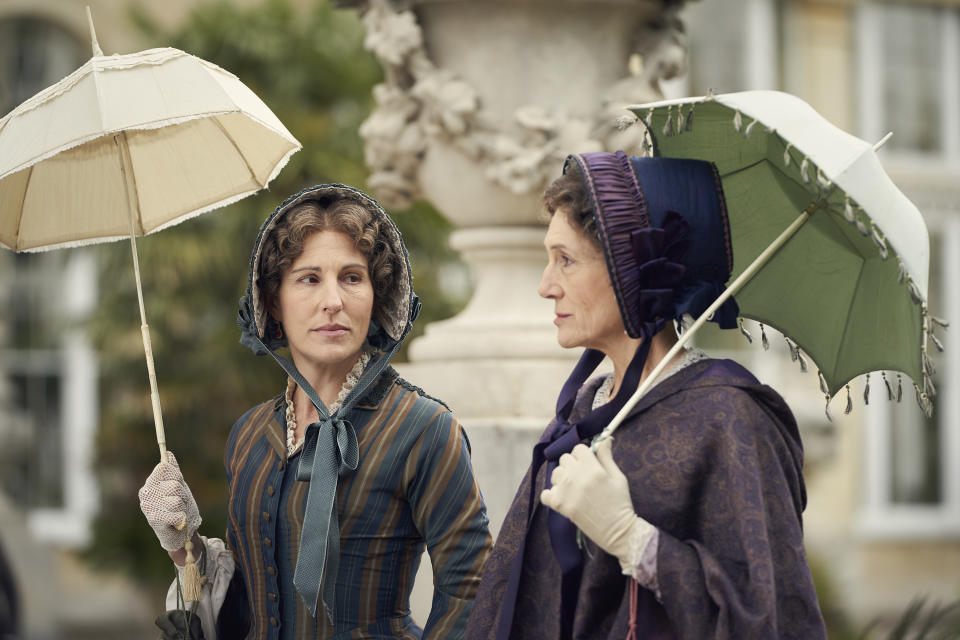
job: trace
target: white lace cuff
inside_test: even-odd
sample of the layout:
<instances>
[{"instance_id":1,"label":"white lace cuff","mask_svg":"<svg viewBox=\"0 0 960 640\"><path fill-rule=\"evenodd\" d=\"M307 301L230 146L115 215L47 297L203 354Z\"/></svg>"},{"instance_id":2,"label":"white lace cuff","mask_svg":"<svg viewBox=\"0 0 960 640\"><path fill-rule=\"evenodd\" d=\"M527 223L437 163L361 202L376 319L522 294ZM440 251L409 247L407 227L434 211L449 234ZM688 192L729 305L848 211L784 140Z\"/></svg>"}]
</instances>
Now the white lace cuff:
<instances>
[{"instance_id":1,"label":"white lace cuff","mask_svg":"<svg viewBox=\"0 0 960 640\"><path fill-rule=\"evenodd\" d=\"M221 539L201 537L207 553L205 574L206 580L202 587L203 598L198 602L192 604L192 611L200 617L203 632L205 640L217 640L216 631L216 619L225 599L228 587L235 570L235 560ZM177 609L177 582L176 578L168 589L165 605L167 610ZM175 564L179 580L182 585L184 568Z\"/></svg>"},{"instance_id":2,"label":"white lace cuff","mask_svg":"<svg viewBox=\"0 0 960 640\"><path fill-rule=\"evenodd\" d=\"M626 562L620 558L621 569L623 574L637 580L640 585L654 592L656 598L660 601L660 595L657 577L657 555L659 539L659 530L638 517L638 525L642 522L642 526L632 526L628 541L629 547Z\"/></svg>"}]
</instances>

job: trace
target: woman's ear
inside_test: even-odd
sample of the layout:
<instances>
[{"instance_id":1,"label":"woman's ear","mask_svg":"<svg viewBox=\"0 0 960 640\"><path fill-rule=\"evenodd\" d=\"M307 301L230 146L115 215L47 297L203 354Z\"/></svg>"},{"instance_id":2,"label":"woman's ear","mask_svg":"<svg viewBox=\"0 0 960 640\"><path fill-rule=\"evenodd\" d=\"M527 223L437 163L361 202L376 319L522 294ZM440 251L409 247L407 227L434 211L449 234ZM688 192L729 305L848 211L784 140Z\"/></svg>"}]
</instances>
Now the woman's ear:
<instances>
[{"instance_id":1,"label":"woman's ear","mask_svg":"<svg viewBox=\"0 0 960 640\"><path fill-rule=\"evenodd\" d=\"M268 314L277 322L282 324L282 316L277 296L272 296L266 301L266 309Z\"/></svg>"}]
</instances>

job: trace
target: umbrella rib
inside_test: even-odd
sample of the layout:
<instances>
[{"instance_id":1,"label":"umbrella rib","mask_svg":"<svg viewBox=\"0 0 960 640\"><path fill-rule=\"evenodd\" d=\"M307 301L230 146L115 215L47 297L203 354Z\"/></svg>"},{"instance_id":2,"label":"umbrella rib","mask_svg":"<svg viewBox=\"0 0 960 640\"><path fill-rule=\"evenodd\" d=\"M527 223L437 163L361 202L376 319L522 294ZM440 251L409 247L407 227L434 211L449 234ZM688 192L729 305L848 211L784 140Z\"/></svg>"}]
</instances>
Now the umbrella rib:
<instances>
[{"instance_id":1,"label":"umbrella rib","mask_svg":"<svg viewBox=\"0 0 960 640\"><path fill-rule=\"evenodd\" d=\"M845 342L847 334L851 326L851 313L856 293L854 293L850 300L846 314L843 330L840 336L839 346L842 346ZM859 271L853 291L856 292L859 288L860 282L863 277L865 260L862 260L860 266ZM837 362L834 366L834 369L831 373L834 378L837 374L837 367L840 361L838 356Z\"/></svg>"},{"instance_id":2,"label":"umbrella rib","mask_svg":"<svg viewBox=\"0 0 960 640\"><path fill-rule=\"evenodd\" d=\"M244 153L239 148L236 142L219 120L219 116L212 117L212 119L216 125L221 131L233 147L239 156L243 161L253 181L261 188L265 188L266 184L261 183L257 178L255 173L251 167Z\"/></svg>"},{"instance_id":3,"label":"umbrella rib","mask_svg":"<svg viewBox=\"0 0 960 640\"><path fill-rule=\"evenodd\" d=\"M20 231L22 224L26 198L34 170L36 165L32 165L29 169L25 186L24 185L23 197L21 200L19 208L19 217L17 221L17 226L14 237L14 244L18 246L20 243Z\"/></svg>"},{"instance_id":4,"label":"umbrella rib","mask_svg":"<svg viewBox=\"0 0 960 640\"><path fill-rule=\"evenodd\" d=\"M128 199L128 208L133 209L135 204L137 222L139 223L141 234L145 236L147 232L143 221L142 210L139 203L139 195L135 172L133 171L132 158L130 157L129 146L127 138L127 131L122 131L118 134L120 138L121 166L122 175L129 179L130 188L132 188L132 202ZM128 188L124 179L124 190ZM125 170L129 163L129 171ZM128 197L131 195L128 190ZM133 228L130 233L133 234Z\"/></svg>"},{"instance_id":5,"label":"umbrella rib","mask_svg":"<svg viewBox=\"0 0 960 640\"><path fill-rule=\"evenodd\" d=\"M758 165L768 162L768 158L764 157L750 164L739 167L735 170L721 175L722 179L732 176L752 168Z\"/></svg>"}]
</instances>

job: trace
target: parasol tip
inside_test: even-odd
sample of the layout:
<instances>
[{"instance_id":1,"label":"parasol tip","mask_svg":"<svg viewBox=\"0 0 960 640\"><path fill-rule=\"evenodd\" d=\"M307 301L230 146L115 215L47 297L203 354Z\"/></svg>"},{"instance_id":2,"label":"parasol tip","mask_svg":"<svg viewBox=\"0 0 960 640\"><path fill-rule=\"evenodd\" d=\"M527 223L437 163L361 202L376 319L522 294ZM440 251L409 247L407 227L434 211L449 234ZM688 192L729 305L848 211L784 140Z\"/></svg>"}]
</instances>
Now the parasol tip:
<instances>
[{"instance_id":1,"label":"parasol tip","mask_svg":"<svg viewBox=\"0 0 960 640\"><path fill-rule=\"evenodd\" d=\"M86 9L91 38L93 57L101 57L104 55L99 45L96 35L92 18L92 14L89 5L85 7Z\"/></svg>"},{"instance_id":2,"label":"parasol tip","mask_svg":"<svg viewBox=\"0 0 960 640\"><path fill-rule=\"evenodd\" d=\"M878 150L892 137L893 133L894 132L890 131L879 141L872 146L875 153Z\"/></svg>"}]
</instances>

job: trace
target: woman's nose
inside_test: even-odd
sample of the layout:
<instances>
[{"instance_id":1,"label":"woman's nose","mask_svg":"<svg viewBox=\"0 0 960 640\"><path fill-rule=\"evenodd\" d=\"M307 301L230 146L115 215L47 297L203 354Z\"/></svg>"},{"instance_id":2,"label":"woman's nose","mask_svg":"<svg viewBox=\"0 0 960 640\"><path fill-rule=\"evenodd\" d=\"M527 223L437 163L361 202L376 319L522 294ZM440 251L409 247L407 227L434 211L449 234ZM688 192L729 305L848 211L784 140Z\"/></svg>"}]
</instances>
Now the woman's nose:
<instances>
[{"instance_id":1,"label":"woman's nose","mask_svg":"<svg viewBox=\"0 0 960 640\"><path fill-rule=\"evenodd\" d=\"M558 288L553 278L550 266L548 265L544 270L542 277L537 290L539 295L544 298L556 298L558 295Z\"/></svg>"},{"instance_id":2,"label":"woman's nose","mask_svg":"<svg viewBox=\"0 0 960 640\"><path fill-rule=\"evenodd\" d=\"M337 286L333 285L323 286L319 303L321 308L324 312L332 314L340 311L343 307L343 301Z\"/></svg>"}]
</instances>

